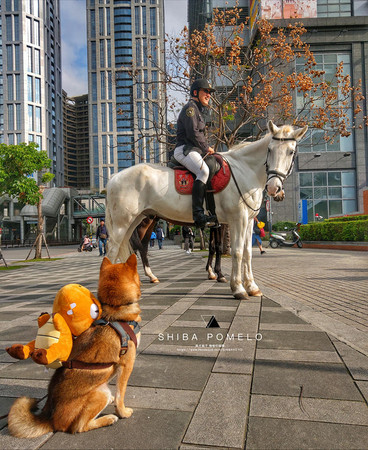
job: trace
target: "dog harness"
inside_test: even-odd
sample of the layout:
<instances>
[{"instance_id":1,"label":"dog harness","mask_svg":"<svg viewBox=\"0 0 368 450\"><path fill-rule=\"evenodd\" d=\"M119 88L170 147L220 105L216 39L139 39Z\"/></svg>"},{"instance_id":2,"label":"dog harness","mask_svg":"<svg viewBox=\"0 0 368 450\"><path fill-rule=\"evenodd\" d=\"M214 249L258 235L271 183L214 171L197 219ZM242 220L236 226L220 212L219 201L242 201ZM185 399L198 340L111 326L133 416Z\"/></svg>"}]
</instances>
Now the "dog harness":
<instances>
[{"instance_id":1,"label":"dog harness","mask_svg":"<svg viewBox=\"0 0 368 450\"><path fill-rule=\"evenodd\" d=\"M111 326L118 335L120 339L121 345L119 357L123 355L127 352L129 340L132 340L137 349L137 339L136 335L140 332L140 328L139 324L135 321L131 321L127 322L119 321L109 322L104 319L100 319L93 322L93 326ZM70 360L62 363L63 368L74 369L86 369L90 370L103 369L108 368L115 364L115 362L105 363L91 363L82 361L74 360Z\"/></svg>"}]
</instances>

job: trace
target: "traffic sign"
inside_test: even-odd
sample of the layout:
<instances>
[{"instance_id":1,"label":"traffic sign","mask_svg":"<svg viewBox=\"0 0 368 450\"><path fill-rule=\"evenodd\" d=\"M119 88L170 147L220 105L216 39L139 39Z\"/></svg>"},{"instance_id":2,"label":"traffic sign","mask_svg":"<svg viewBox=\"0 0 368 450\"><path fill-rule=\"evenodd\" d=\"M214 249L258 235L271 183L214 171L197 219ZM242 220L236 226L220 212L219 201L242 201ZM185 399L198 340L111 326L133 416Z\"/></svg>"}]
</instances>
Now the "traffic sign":
<instances>
[{"instance_id":1,"label":"traffic sign","mask_svg":"<svg viewBox=\"0 0 368 450\"><path fill-rule=\"evenodd\" d=\"M88 218L87 216L87 220L86 218L88 224L92 224L93 220L93 219L90 215Z\"/></svg>"}]
</instances>

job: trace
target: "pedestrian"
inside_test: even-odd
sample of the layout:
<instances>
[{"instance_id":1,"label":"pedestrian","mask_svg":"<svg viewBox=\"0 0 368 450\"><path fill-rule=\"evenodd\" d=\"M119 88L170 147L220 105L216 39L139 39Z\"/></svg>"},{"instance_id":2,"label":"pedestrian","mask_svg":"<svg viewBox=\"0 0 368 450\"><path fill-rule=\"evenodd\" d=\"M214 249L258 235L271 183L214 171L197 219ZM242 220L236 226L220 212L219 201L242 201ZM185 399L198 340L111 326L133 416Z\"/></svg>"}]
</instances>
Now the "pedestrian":
<instances>
[{"instance_id":1,"label":"pedestrian","mask_svg":"<svg viewBox=\"0 0 368 450\"><path fill-rule=\"evenodd\" d=\"M108 238L109 237L108 232L106 228L104 219L101 219L100 224L97 229L96 236L96 240L98 240L99 248L99 256L107 255L106 254L106 246Z\"/></svg>"},{"instance_id":2,"label":"pedestrian","mask_svg":"<svg viewBox=\"0 0 368 450\"><path fill-rule=\"evenodd\" d=\"M203 205L206 189L206 185L209 175L209 168L205 161L205 157L209 154L213 154L214 150L209 144L205 135L206 124L202 114L205 108L209 106L211 95L215 90L210 85L206 79L197 79L191 84L190 93L191 98L188 103L184 106L179 115L177 125L177 141L174 156L176 160L194 174L196 178L193 185L192 194L192 209L193 221L197 227L202 228L218 223L215 215L205 215Z\"/></svg>"},{"instance_id":3,"label":"pedestrian","mask_svg":"<svg viewBox=\"0 0 368 450\"><path fill-rule=\"evenodd\" d=\"M182 229L182 235L184 239L184 249L188 255L189 254L190 254L194 247L194 234L192 228L191 228L187 226L183 226Z\"/></svg>"},{"instance_id":4,"label":"pedestrian","mask_svg":"<svg viewBox=\"0 0 368 450\"><path fill-rule=\"evenodd\" d=\"M265 251L262 246L261 233L261 229L263 229L263 227L261 228L259 228L258 224L260 223L258 219L256 218L255 217L253 224L252 244L252 247L256 242L261 254L261 255L265 253Z\"/></svg>"},{"instance_id":5,"label":"pedestrian","mask_svg":"<svg viewBox=\"0 0 368 450\"><path fill-rule=\"evenodd\" d=\"M154 245L156 237L156 233L153 231L152 231L150 239L150 247L154 247Z\"/></svg>"},{"instance_id":6,"label":"pedestrian","mask_svg":"<svg viewBox=\"0 0 368 450\"><path fill-rule=\"evenodd\" d=\"M156 229L156 236L158 243L159 249L162 249L162 246L164 238L164 233L162 228L159 224Z\"/></svg>"}]
</instances>

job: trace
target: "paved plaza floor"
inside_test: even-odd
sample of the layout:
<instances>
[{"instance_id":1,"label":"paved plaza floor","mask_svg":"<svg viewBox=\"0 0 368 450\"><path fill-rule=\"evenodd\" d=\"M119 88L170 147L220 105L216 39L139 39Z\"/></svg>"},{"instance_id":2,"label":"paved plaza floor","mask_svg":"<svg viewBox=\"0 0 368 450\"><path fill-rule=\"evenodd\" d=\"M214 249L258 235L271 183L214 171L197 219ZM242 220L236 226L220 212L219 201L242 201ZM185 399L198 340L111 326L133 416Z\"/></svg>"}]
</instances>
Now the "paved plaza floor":
<instances>
[{"instance_id":1,"label":"paved plaza floor","mask_svg":"<svg viewBox=\"0 0 368 450\"><path fill-rule=\"evenodd\" d=\"M6 418L0 421L0 449L312 449L366 449L368 445L368 389L367 282L368 262L366 253L301 249L267 249L263 256L254 248L253 267L256 281L264 293L263 297L240 301L231 296L229 285L206 280L204 253L188 254L176 246L166 246L161 250L155 248L150 251L151 267L162 283L151 285L139 267L142 283L142 341L127 391L126 405L135 409L132 418L117 421L113 426L75 435L50 433L40 438L26 440L9 437ZM32 263L19 270L1 272L0 297L0 416L6 415L15 398L25 395L40 399L45 399L48 380L52 374L31 361L15 361L4 351L5 347L17 342L25 343L35 337L39 312L50 310L56 293L66 283L80 283L96 293L101 259L96 252L79 254L75 251L56 261ZM231 260L224 257L225 274L229 276ZM214 316L218 324L218 328L205 328ZM113 405L104 412L114 413Z\"/></svg>"}]
</instances>

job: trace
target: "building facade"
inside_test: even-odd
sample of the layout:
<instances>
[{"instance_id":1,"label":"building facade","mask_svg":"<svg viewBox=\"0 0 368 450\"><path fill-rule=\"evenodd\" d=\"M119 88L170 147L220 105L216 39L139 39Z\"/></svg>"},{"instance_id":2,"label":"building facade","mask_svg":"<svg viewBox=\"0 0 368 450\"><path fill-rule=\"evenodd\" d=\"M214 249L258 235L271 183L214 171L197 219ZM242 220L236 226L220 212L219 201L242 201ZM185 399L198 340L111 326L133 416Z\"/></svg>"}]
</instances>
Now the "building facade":
<instances>
[{"instance_id":1,"label":"building facade","mask_svg":"<svg viewBox=\"0 0 368 450\"><path fill-rule=\"evenodd\" d=\"M309 222L316 220L320 216L327 218L332 216L363 211L363 192L367 185L368 171L368 129L351 129L351 134L348 138L338 137L328 143L323 140L323 132L318 130L310 130L299 146L298 154L292 175L285 182L286 199L282 202L276 203L272 201L269 219L274 223L282 220L299 221L301 200L307 203L307 214ZM368 84L366 76L368 65L366 58L368 47L368 5L366 1L334 0L243 0L238 2L238 6L249 12L249 29L248 36L244 36L245 44L257 38L257 19L264 18L273 21L277 26L284 27L297 16L307 29L305 39L310 45L316 59L317 65L316 69L325 70L326 81L334 83L334 74L339 63L344 62L344 74L350 75L352 84L356 86L361 79L363 94L367 100ZM202 15L195 0L189 0L189 19L196 20L203 18L197 27L201 28L208 19L207 13ZM235 5L235 1L210 0L210 5L206 4L206 8L230 8ZM292 70L303 70L303 60L298 60L293 63ZM295 106L297 109L302 101L302 94L294 92ZM365 116L368 105L366 100L362 110ZM352 117L353 103L348 114ZM215 86L220 90L224 86Z\"/></svg>"},{"instance_id":2,"label":"building facade","mask_svg":"<svg viewBox=\"0 0 368 450\"><path fill-rule=\"evenodd\" d=\"M62 117L62 102L59 0L0 0L0 27L0 142L7 144L17 144L23 142L36 142L41 150L46 150L52 162L52 171L55 175L53 182L56 186L62 186L64 182L63 176Z\"/></svg>"},{"instance_id":3,"label":"building facade","mask_svg":"<svg viewBox=\"0 0 368 450\"><path fill-rule=\"evenodd\" d=\"M63 122L64 166L64 172L65 186L72 187L82 190L90 190L89 142L88 109L88 94L74 97L68 97L66 92L63 90Z\"/></svg>"},{"instance_id":4,"label":"building facade","mask_svg":"<svg viewBox=\"0 0 368 450\"><path fill-rule=\"evenodd\" d=\"M137 0L133 1L115 0L87 0L88 75L89 97L90 163L91 185L93 190L100 191L104 189L110 177L117 172L140 162L161 162L164 157L164 149L155 136L159 120L160 104L165 101L164 91L160 86L161 77L160 70L164 65L164 19L163 0Z\"/></svg>"}]
</instances>

